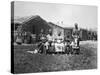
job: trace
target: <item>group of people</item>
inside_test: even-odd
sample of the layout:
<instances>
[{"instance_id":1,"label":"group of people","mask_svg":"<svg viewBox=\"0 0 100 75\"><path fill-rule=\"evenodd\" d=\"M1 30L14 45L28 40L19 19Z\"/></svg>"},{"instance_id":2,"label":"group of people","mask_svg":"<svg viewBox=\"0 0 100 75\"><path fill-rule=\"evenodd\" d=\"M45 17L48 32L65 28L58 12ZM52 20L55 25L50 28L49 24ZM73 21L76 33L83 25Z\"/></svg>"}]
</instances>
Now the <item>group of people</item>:
<instances>
[{"instance_id":1,"label":"group of people","mask_svg":"<svg viewBox=\"0 0 100 75\"><path fill-rule=\"evenodd\" d=\"M42 29L39 35L39 42L38 46L40 54L41 53L52 52L56 52L54 53L59 52L64 52L69 53L70 51L69 47L70 48L71 47L75 48L73 47L79 47L79 31L77 25L75 25L75 29L73 29L72 38L73 36L73 41L70 41L70 39L66 39L66 40L61 37L61 35L62 37L61 32L59 32L57 38L55 39L52 33L52 32L51 28L48 33L49 34L44 35L46 34L43 34L43 30Z\"/></svg>"},{"instance_id":2,"label":"group of people","mask_svg":"<svg viewBox=\"0 0 100 75\"><path fill-rule=\"evenodd\" d=\"M75 24L75 28L73 29L72 36L73 40L71 40L71 39L66 37L62 37L62 32L58 32L57 35L57 37L54 36L52 30L53 29L49 29L47 34L46 35L43 29L41 29L41 30L39 34L38 34L36 38L38 38L37 42L38 41L37 49L38 47L38 52L43 53L52 52L50 53L55 52L53 53L59 52L63 52L70 53L71 51L70 47L71 48L76 48L74 49L78 48L79 50L79 41L80 43L79 37L80 39L79 34L80 33L77 25L78 24ZM29 33L24 32L23 36L21 33L17 35L19 36L16 38L17 45L18 44L22 44L24 41L24 43L28 43L31 42L31 37Z\"/></svg>"},{"instance_id":3,"label":"group of people","mask_svg":"<svg viewBox=\"0 0 100 75\"><path fill-rule=\"evenodd\" d=\"M52 45L53 39L52 35L52 31L53 30L49 29L48 34L44 34L44 32L42 28L41 31L39 35L38 36L38 44L39 42L38 46L40 53L44 53L46 49L47 51Z\"/></svg>"},{"instance_id":4,"label":"group of people","mask_svg":"<svg viewBox=\"0 0 100 75\"><path fill-rule=\"evenodd\" d=\"M15 42L20 45L23 43L27 44L31 43L31 38L32 40L31 34L28 32L16 32L16 34L14 36L14 42Z\"/></svg>"}]
</instances>

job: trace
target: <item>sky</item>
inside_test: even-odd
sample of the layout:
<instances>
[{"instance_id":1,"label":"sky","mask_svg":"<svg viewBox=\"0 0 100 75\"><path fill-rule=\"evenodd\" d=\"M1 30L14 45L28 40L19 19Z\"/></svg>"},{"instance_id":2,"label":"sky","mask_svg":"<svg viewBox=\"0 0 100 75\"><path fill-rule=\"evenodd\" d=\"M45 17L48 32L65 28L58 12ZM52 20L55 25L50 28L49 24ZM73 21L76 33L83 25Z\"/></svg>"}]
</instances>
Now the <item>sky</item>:
<instances>
[{"instance_id":1,"label":"sky","mask_svg":"<svg viewBox=\"0 0 100 75\"><path fill-rule=\"evenodd\" d=\"M97 29L97 8L96 6L92 6L78 5L62 4L49 3L45 3L31 2L15 1L14 6L14 17L22 17L34 15L38 15L42 17L42 18L48 22L52 22L59 25L59 26L64 27L73 27L75 23L78 23L78 26L82 28L91 29Z\"/></svg>"}]
</instances>

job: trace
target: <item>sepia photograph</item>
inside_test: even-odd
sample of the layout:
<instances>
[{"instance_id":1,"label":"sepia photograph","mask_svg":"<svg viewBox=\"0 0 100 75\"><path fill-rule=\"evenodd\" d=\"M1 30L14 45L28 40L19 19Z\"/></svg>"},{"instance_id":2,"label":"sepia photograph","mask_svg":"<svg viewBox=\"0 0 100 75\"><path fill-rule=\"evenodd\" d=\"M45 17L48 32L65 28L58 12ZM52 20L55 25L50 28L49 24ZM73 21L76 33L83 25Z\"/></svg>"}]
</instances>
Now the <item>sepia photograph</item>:
<instances>
[{"instance_id":1,"label":"sepia photograph","mask_svg":"<svg viewBox=\"0 0 100 75\"><path fill-rule=\"evenodd\" d=\"M15 74L26 73L31 73L46 72L63 71L67 71L86 70L97 69L98 65L97 64L97 55L98 37L98 22L97 24L98 13L97 15L98 8L97 6L85 5L64 4L56 3L52 3L34 2L14 1L12 2L11 3L11 72Z\"/></svg>"}]
</instances>

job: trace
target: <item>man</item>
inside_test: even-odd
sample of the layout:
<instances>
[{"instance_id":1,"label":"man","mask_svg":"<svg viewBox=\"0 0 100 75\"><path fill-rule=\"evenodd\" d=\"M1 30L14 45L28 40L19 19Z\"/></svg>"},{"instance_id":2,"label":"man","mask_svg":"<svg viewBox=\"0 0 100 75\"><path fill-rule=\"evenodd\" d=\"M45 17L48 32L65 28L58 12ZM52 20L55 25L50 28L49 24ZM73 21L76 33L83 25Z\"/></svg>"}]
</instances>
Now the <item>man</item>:
<instances>
[{"instance_id":1,"label":"man","mask_svg":"<svg viewBox=\"0 0 100 75\"><path fill-rule=\"evenodd\" d=\"M50 47L51 46L53 39L52 35L52 31L53 30L49 29L49 33L47 35L47 39L49 43Z\"/></svg>"},{"instance_id":2,"label":"man","mask_svg":"<svg viewBox=\"0 0 100 75\"><path fill-rule=\"evenodd\" d=\"M38 38L39 46L38 44L39 51L40 53L44 53L45 52L44 48L44 44L46 41L46 37L44 33L44 30L42 28L38 37L39 39Z\"/></svg>"},{"instance_id":3,"label":"man","mask_svg":"<svg viewBox=\"0 0 100 75\"><path fill-rule=\"evenodd\" d=\"M23 41L22 32L18 32L17 38L16 39L16 43L20 45L24 42Z\"/></svg>"},{"instance_id":4,"label":"man","mask_svg":"<svg viewBox=\"0 0 100 75\"><path fill-rule=\"evenodd\" d=\"M79 38L80 30L78 29L78 25L79 24L75 23L75 28L73 29L72 36L77 47L78 45L79 47Z\"/></svg>"},{"instance_id":5,"label":"man","mask_svg":"<svg viewBox=\"0 0 100 75\"><path fill-rule=\"evenodd\" d=\"M49 52L53 51L52 52L54 51L53 47L52 43L53 45L53 39L52 30L50 28L46 37L47 39L46 45L45 43L47 51Z\"/></svg>"},{"instance_id":6,"label":"man","mask_svg":"<svg viewBox=\"0 0 100 75\"><path fill-rule=\"evenodd\" d=\"M75 29L74 27L72 34L74 46L73 44L72 47L73 48L75 49L75 53L79 54L79 45L80 39L79 34L80 36L80 30L78 29L78 25L79 24L75 23Z\"/></svg>"}]
</instances>

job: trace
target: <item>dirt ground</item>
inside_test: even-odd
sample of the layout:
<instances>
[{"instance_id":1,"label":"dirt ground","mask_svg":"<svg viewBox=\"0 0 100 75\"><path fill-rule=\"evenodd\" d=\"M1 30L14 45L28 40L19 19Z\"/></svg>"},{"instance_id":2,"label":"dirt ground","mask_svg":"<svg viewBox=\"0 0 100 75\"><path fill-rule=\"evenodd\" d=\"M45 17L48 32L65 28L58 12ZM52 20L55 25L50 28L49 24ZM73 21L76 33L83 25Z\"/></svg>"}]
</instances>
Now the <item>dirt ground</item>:
<instances>
[{"instance_id":1,"label":"dirt ground","mask_svg":"<svg viewBox=\"0 0 100 75\"><path fill-rule=\"evenodd\" d=\"M30 45L26 46L22 45L16 45L14 48L14 73L26 73L39 72L43 72L58 71L76 70L91 69L96 69L97 67L97 42L95 41L84 41L80 43L81 53L78 55L65 55L67 54L60 55L62 54L53 55L37 54L31 54L26 51L31 50L32 50L36 47L34 45Z\"/></svg>"}]
</instances>

